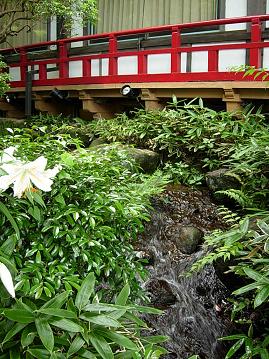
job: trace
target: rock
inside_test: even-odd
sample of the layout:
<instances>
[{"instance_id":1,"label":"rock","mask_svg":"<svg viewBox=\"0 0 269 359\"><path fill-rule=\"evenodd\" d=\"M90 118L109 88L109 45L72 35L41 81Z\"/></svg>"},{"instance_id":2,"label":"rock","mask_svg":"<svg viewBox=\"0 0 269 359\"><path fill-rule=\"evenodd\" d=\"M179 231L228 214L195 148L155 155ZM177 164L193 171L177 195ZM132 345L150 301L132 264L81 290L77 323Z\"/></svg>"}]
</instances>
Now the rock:
<instances>
[{"instance_id":1,"label":"rock","mask_svg":"<svg viewBox=\"0 0 269 359\"><path fill-rule=\"evenodd\" d=\"M103 138L99 137L101 138L97 138L93 140L89 146L89 148L91 148L106 144L108 144L108 141Z\"/></svg>"},{"instance_id":2,"label":"rock","mask_svg":"<svg viewBox=\"0 0 269 359\"><path fill-rule=\"evenodd\" d=\"M150 150L144 149L132 148L130 147L126 149L128 153L132 157L133 157L136 163L142 168L144 172L149 173L150 173L154 172L157 168L160 162L160 156L159 154L155 152Z\"/></svg>"},{"instance_id":3,"label":"rock","mask_svg":"<svg viewBox=\"0 0 269 359\"><path fill-rule=\"evenodd\" d=\"M98 140L104 140L102 139L97 139L92 142L92 143L89 148L91 150L98 150L103 151L111 149L119 149L119 151L125 152L130 158L134 159L137 165L146 173L150 173L154 172L157 168L160 162L160 155L157 153L153 151L145 149L141 149L130 147L126 145L123 145L119 144L116 148L115 144L110 144L102 143L98 143Z\"/></svg>"},{"instance_id":4,"label":"rock","mask_svg":"<svg viewBox=\"0 0 269 359\"><path fill-rule=\"evenodd\" d=\"M158 279L154 278L155 279L150 280L146 287L149 294L150 298L151 305L160 309L166 309L172 305L176 303L177 299L171 287L171 286L166 280L162 279Z\"/></svg>"},{"instance_id":5,"label":"rock","mask_svg":"<svg viewBox=\"0 0 269 359\"><path fill-rule=\"evenodd\" d=\"M209 189L213 192L230 189L240 189L241 185L240 181L234 177L230 175L229 176L229 171L226 169L219 169L214 171L206 173L206 182Z\"/></svg>"},{"instance_id":6,"label":"rock","mask_svg":"<svg viewBox=\"0 0 269 359\"><path fill-rule=\"evenodd\" d=\"M176 245L181 252L187 254L191 254L197 251L198 246L201 244L203 236L203 232L197 228L192 226L184 226L180 227L174 239Z\"/></svg>"}]
</instances>

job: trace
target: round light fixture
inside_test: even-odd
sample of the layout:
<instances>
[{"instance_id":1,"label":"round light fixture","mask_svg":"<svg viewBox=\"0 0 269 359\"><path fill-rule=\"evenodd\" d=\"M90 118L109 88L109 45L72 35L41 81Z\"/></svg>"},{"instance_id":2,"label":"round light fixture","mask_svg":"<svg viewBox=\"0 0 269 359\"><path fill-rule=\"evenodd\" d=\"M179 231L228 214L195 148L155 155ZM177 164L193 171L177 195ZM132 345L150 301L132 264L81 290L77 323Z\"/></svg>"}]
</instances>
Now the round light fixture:
<instances>
[{"instance_id":1,"label":"round light fixture","mask_svg":"<svg viewBox=\"0 0 269 359\"><path fill-rule=\"evenodd\" d=\"M125 96L126 97L137 97L139 95L140 91L140 89L133 88L129 85L126 85L122 86L122 87L120 91L121 95Z\"/></svg>"}]
</instances>

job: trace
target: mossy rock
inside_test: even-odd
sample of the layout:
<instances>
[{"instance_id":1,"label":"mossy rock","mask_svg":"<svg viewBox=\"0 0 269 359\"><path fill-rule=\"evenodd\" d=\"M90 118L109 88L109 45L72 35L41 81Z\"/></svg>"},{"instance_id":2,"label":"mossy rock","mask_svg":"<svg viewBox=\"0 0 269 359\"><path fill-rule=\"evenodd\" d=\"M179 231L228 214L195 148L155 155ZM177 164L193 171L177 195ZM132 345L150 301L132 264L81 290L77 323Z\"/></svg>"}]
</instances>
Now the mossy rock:
<instances>
[{"instance_id":1,"label":"mossy rock","mask_svg":"<svg viewBox=\"0 0 269 359\"><path fill-rule=\"evenodd\" d=\"M121 151L125 153L136 162L137 165L146 173L151 173L155 171L158 167L160 163L160 155L153 151L145 149L141 149L130 147L126 145L121 145L115 146L115 144L98 143L96 139L94 145L92 143L89 149L91 150L106 151L110 149L114 149ZM99 141L102 139L98 139Z\"/></svg>"}]
</instances>

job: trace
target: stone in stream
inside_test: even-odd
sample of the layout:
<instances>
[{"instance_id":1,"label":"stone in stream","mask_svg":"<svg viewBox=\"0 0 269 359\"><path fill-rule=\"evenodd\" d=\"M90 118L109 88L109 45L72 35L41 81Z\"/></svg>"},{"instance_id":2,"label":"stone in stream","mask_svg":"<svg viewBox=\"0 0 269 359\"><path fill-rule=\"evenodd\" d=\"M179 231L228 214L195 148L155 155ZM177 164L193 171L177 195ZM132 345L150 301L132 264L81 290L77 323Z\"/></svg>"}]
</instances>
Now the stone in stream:
<instances>
[{"instance_id":1,"label":"stone in stream","mask_svg":"<svg viewBox=\"0 0 269 359\"><path fill-rule=\"evenodd\" d=\"M230 174L230 173L227 169L223 168L210 172L209 171L206 175L206 182L209 189L213 192L230 189L238 189L242 186L239 180Z\"/></svg>"},{"instance_id":2,"label":"stone in stream","mask_svg":"<svg viewBox=\"0 0 269 359\"><path fill-rule=\"evenodd\" d=\"M204 236L202 231L197 228L193 226L183 226L179 228L174 239L177 247L181 252L187 254L191 254L197 251L200 244L201 244L203 237Z\"/></svg>"}]
</instances>

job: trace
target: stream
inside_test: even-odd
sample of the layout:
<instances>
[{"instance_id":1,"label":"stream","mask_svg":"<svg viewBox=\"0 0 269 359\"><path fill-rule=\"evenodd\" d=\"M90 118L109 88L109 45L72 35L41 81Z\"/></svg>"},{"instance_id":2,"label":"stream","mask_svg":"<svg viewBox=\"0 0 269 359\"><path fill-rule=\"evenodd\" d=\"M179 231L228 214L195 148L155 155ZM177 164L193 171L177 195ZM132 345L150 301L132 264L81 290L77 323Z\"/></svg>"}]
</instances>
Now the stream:
<instances>
[{"instance_id":1,"label":"stream","mask_svg":"<svg viewBox=\"0 0 269 359\"><path fill-rule=\"evenodd\" d=\"M171 338L165 345L169 352L164 358L173 358L186 359L195 354L201 359L224 359L226 350L224 343L217 339L231 332L231 325L225 299L228 295L228 291L217 276L214 267L210 265L200 272L186 277L187 272L195 261L202 256L203 252L201 245L202 237L216 228L226 228L218 214L217 207L212 201L206 189L201 191L179 185L169 187L162 195L153 199L152 203L153 209L151 218L139 240L139 249L144 257L148 258L148 268L150 275L148 279L144 284L149 294L152 305L163 310L163 314L159 316L147 315L145 319L154 330L154 335L167 335ZM190 244L187 236L193 237Z\"/></svg>"}]
</instances>

